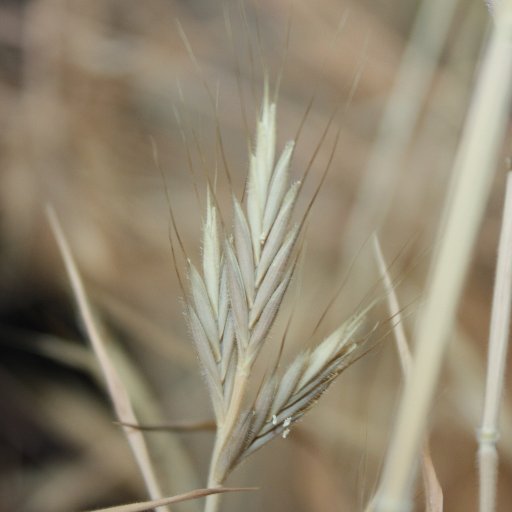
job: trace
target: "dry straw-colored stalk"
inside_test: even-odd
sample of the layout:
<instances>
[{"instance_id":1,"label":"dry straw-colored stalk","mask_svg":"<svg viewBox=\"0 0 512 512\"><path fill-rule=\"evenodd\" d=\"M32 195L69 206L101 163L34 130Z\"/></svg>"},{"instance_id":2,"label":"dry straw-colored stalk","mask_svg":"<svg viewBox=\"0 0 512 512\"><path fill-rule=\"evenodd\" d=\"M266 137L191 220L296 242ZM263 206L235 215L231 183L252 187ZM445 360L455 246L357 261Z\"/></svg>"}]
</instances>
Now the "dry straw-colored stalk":
<instances>
[{"instance_id":1,"label":"dry straw-colored stalk","mask_svg":"<svg viewBox=\"0 0 512 512\"><path fill-rule=\"evenodd\" d=\"M93 349L102 370L117 417L122 424L139 425L133 409L128 393L116 369L112 363L98 326L87 296L83 283L68 243L56 214L53 208L48 207L47 214L52 230L57 242L72 286L81 316ZM136 428L125 426L123 428L151 498L158 499L162 496L154 470L150 460L145 441L141 432ZM167 506L163 505L156 509L162 512L169 510Z\"/></svg>"},{"instance_id":2,"label":"dry straw-colored stalk","mask_svg":"<svg viewBox=\"0 0 512 512\"><path fill-rule=\"evenodd\" d=\"M497 158L509 111L512 85L512 0L502 0L498 6L493 30L478 77L476 87L459 147L455 164L453 185L448 202L433 264L425 303L419 318L411 378L405 388L399 409L395 428L386 459L375 507L378 512L410 511L411 507L411 492L419 450L427 427L427 420L442 361L444 351L454 320L457 306L476 235L489 193Z\"/></svg>"},{"instance_id":3,"label":"dry straw-colored stalk","mask_svg":"<svg viewBox=\"0 0 512 512\"><path fill-rule=\"evenodd\" d=\"M377 264L387 293L389 314L393 320L393 330L403 376L406 383L410 377L412 359L405 332L405 328L402 319L401 310L395 289L384 258L378 237L374 235L374 247ZM423 445L421 457L421 465L425 495L425 512L443 512L443 494L431 457L428 439L426 439Z\"/></svg>"},{"instance_id":4,"label":"dry straw-colored stalk","mask_svg":"<svg viewBox=\"0 0 512 512\"><path fill-rule=\"evenodd\" d=\"M386 217L401 176L403 156L412 139L414 131L428 92L456 10L457 0L424 0L420 4L393 88L379 124L374 146L357 192L357 199L348 219L342 250L349 261L366 235L380 225Z\"/></svg>"},{"instance_id":5,"label":"dry straw-colored stalk","mask_svg":"<svg viewBox=\"0 0 512 512\"><path fill-rule=\"evenodd\" d=\"M496 495L498 464L498 456L496 445L499 435L498 426L507 355L512 294L512 173L508 172L502 225L499 246L490 330L486 388L482 421L481 427L478 435L479 448L478 453L478 462L480 481L480 512L494 512L496 508Z\"/></svg>"},{"instance_id":6,"label":"dry straw-colored stalk","mask_svg":"<svg viewBox=\"0 0 512 512\"><path fill-rule=\"evenodd\" d=\"M299 239L304 222L293 222L293 211L301 186L300 182L290 183L289 169L294 147L292 140L286 144L280 156L276 159L276 108L265 92L261 115L257 126L256 143L251 156L245 203L245 207L233 197L233 234L222 233L218 210L211 192L207 195L207 210L203 226L202 274L190 261L188 272L191 292L187 305L188 320L210 395L217 425L216 437L211 460L208 487L218 487L242 460L276 436L287 437L291 427L323 393L338 374L358 357L366 339L358 334L368 310L364 309L343 324L314 349L300 353L282 374L278 373L278 359L269 365L267 378L252 401L247 397L253 366L271 330L296 266ZM207 498L206 512L215 512L219 505L219 496L211 496Z\"/></svg>"},{"instance_id":7,"label":"dry straw-colored stalk","mask_svg":"<svg viewBox=\"0 0 512 512\"><path fill-rule=\"evenodd\" d=\"M186 493L170 497L142 502L133 503L126 505L117 506L93 510L92 512L148 512L156 507L198 499L207 496L224 493L245 491L256 490L256 488L210 488L208 489L199 489Z\"/></svg>"}]
</instances>

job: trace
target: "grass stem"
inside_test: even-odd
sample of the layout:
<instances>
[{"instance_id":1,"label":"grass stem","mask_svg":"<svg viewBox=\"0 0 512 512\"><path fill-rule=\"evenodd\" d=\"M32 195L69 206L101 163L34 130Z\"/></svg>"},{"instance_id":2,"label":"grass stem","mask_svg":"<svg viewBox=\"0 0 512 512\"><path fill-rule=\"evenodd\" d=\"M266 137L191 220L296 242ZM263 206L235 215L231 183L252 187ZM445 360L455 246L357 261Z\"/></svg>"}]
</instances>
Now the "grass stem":
<instances>
[{"instance_id":1,"label":"grass stem","mask_svg":"<svg viewBox=\"0 0 512 512\"><path fill-rule=\"evenodd\" d=\"M496 443L499 435L498 428L498 423L507 355L510 321L512 282L512 173L508 172L505 201L498 255L490 331L486 389L482 422L478 437L479 446L478 455L480 502L479 512L494 512L496 508L496 494L498 467L498 456L496 448Z\"/></svg>"},{"instance_id":2,"label":"grass stem","mask_svg":"<svg viewBox=\"0 0 512 512\"><path fill-rule=\"evenodd\" d=\"M429 413L442 362L444 352L455 317L457 307L476 236L488 197L500 146L502 140L509 111L512 80L512 0L502 0L497 14L494 29L487 47L457 155L454 172L455 179L439 235L436 255L433 262L425 301L418 322L411 378L405 388L399 408L395 427L386 459L375 510L379 512L409 511L411 507L411 493L420 446L424 438Z\"/></svg>"},{"instance_id":3,"label":"grass stem","mask_svg":"<svg viewBox=\"0 0 512 512\"><path fill-rule=\"evenodd\" d=\"M90 341L106 381L108 389L118 420L123 423L138 424L128 393L116 369L112 364L91 307L80 274L58 218L53 207L47 207L47 216L52 230L60 250L72 287L78 307ZM161 498L162 494L151 463L144 438L139 430L124 425L123 429L143 477L150 497L154 500ZM169 508L163 505L156 509L160 512L169 512Z\"/></svg>"}]
</instances>

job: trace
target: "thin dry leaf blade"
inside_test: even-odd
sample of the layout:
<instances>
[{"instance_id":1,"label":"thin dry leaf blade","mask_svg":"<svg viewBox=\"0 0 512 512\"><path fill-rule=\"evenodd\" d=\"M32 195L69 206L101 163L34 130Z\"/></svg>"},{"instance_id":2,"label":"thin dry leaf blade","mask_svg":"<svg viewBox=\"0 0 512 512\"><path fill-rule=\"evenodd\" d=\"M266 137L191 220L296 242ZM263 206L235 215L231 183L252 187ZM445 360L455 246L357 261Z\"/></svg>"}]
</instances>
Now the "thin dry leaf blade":
<instances>
[{"instance_id":1,"label":"thin dry leaf blade","mask_svg":"<svg viewBox=\"0 0 512 512\"><path fill-rule=\"evenodd\" d=\"M116 369L111 362L87 296L86 291L72 253L57 216L53 208L48 206L46 213L64 262L87 333L94 351L106 380L109 393L119 420L127 423L138 424L128 393L122 381L119 377ZM144 439L140 431L126 427L124 430L135 459L142 475L150 496L156 499L162 495L152 466Z\"/></svg>"},{"instance_id":2,"label":"thin dry leaf blade","mask_svg":"<svg viewBox=\"0 0 512 512\"><path fill-rule=\"evenodd\" d=\"M251 491L259 490L258 488L252 487L228 488L221 487L221 488L200 489L167 498L116 506L98 509L89 512L143 512L148 511L156 507L197 499L213 494L234 492Z\"/></svg>"}]
</instances>

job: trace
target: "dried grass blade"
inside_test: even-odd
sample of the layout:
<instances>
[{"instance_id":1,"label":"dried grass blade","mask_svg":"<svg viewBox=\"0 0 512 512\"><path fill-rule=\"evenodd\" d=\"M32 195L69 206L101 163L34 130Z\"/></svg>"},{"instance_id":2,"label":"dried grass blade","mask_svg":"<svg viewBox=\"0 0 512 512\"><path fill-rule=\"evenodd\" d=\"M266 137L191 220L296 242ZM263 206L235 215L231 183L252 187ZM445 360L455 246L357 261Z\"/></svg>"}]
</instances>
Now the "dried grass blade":
<instances>
[{"instance_id":1,"label":"dried grass blade","mask_svg":"<svg viewBox=\"0 0 512 512\"><path fill-rule=\"evenodd\" d=\"M235 488L222 487L218 488L199 489L171 497L148 501L97 509L90 512L143 512L148 511L154 508L176 503L197 499L213 494L234 492L251 491L259 490L258 488L252 487L245 487Z\"/></svg>"},{"instance_id":2,"label":"dried grass blade","mask_svg":"<svg viewBox=\"0 0 512 512\"><path fill-rule=\"evenodd\" d=\"M134 424L138 424L131 402L125 387L111 361L104 343L96 320L93 313L79 272L70 248L54 209L48 205L46 212L53 234L56 240L68 274L81 316L87 331L88 336L105 378L110 396L118 419L122 422ZM151 498L158 499L162 494L152 466L144 439L140 431L125 426L123 429L143 477L146 487ZM165 506L162 510L169 510Z\"/></svg>"},{"instance_id":3,"label":"dried grass blade","mask_svg":"<svg viewBox=\"0 0 512 512\"><path fill-rule=\"evenodd\" d=\"M507 174L505 201L498 253L489 340L486 384L484 405L478 439L479 444L478 457L480 488L480 512L494 512L496 508L496 501L498 473L498 452L496 446L499 435L499 420L502 402L509 339L512 293L512 171Z\"/></svg>"},{"instance_id":4,"label":"dried grass blade","mask_svg":"<svg viewBox=\"0 0 512 512\"><path fill-rule=\"evenodd\" d=\"M405 387L397 414L396 424L385 461L379 494L376 501L375 510L381 512L398 509L410 510L414 468L426 427L445 349L454 320L478 230L490 192L495 167L505 132L512 96L512 62L510 58L512 26L512 0L505 0L499 3L494 26L484 53L454 165L454 179L450 196L447 201L443 224L438 236L438 248L431 269L424 305L418 319L416 347L409 384Z\"/></svg>"},{"instance_id":5,"label":"dried grass blade","mask_svg":"<svg viewBox=\"0 0 512 512\"><path fill-rule=\"evenodd\" d=\"M375 235L373 239L376 258L380 274L387 292L389 313L394 320L393 327L400 362L403 374L404 381L408 381L411 369L412 358L406 336L402 319L401 310L398 300L382 251L378 237ZM422 451L421 460L423 480L425 491L425 510L428 512L442 512L443 508L443 492L430 455L430 451L428 439L425 439Z\"/></svg>"},{"instance_id":6,"label":"dried grass blade","mask_svg":"<svg viewBox=\"0 0 512 512\"><path fill-rule=\"evenodd\" d=\"M433 462L431 457L430 450L428 443L424 444L422 452L422 472L423 482L425 489L426 496L425 497L425 512L442 512L444 501L443 491L436 473Z\"/></svg>"},{"instance_id":7,"label":"dried grass blade","mask_svg":"<svg viewBox=\"0 0 512 512\"><path fill-rule=\"evenodd\" d=\"M176 432L194 432L215 431L217 427L215 421L211 420L205 420L203 421L177 421L155 425L146 425L132 424L117 422L116 423L120 425L129 427L143 431L160 432L167 432L171 431Z\"/></svg>"}]
</instances>

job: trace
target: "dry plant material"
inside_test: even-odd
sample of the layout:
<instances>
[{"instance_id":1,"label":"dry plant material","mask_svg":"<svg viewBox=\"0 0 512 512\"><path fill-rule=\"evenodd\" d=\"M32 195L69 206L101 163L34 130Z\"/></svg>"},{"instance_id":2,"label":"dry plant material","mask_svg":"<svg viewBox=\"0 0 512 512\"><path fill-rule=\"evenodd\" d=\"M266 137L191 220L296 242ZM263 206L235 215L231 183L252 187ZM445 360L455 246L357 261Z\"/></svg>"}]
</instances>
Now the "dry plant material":
<instances>
[{"instance_id":1,"label":"dry plant material","mask_svg":"<svg viewBox=\"0 0 512 512\"><path fill-rule=\"evenodd\" d=\"M482 423L478 436L479 447L478 454L480 501L479 512L494 512L496 508L496 495L498 468L498 456L496 445L499 435L498 426L507 357L512 293L512 173L508 172L507 179L505 202L498 254L489 340L489 350L487 372L487 379Z\"/></svg>"},{"instance_id":2,"label":"dry plant material","mask_svg":"<svg viewBox=\"0 0 512 512\"><path fill-rule=\"evenodd\" d=\"M206 496L223 493L234 492L257 490L257 488L221 488L199 489L186 493L181 494L176 496L143 502L134 503L123 505L93 510L92 512L142 512L149 511L154 508L172 504L201 498Z\"/></svg>"},{"instance_id":3,"label":"dry plant material","mask_svg":"<svg viewBox=\"0 0 512 512\"><path fill-rule=\"evenodd\" d=\"M393 328L395 339L403 376L405 383L410 377L412 358L406 336L399 303L382 251L378 237L374 235L374 246L377 263L387 294L390 317L394 319L393 324ZM425 512L443 512L443 494L431 457L428 439L426 439L423 445L421 459L421 465L425 495Z\"/></svg>"},{"instance_id":4,"label":"dry plant material","mask_svg":"<svg viewBox=\"0 0 512 512\"><path fill-rule=\"evenodd\" d=\"M128 393L114 366L111 361L88 299L83 283L68 243L56 214L50 206L47 210L47 215L62 256L88 336L105 378L110 396L117 416L120 422L128 424L138 424ZM123 429L138 465L151 498L157 499L162 496L156 476L150 460L145 441L139 430L125 426ZM158 509L162 511L168 510L167 506L163 505Z\"/></svg>"},{"instance_id":5,"label":"dry plant material","mask_svg":"<svg viewBox=\"0 0 512 512\"><path fill-rule=\"evenodd\" d=\"M378 133L357 193L358 198L350 214L343 242L344 254L358 247L361 241L361 234L365 236L385 219L393 199L393 194L401 177L402 159L411 142L418 120L435 73L438 62L446 41L458 3L457 0L429 0L420 3L407 45L396 77L395 82L378 127ZM353 255L349 253L345 258L349 260Z\"/></svg>"},{"instance_id":6,"label":"dry plant material","mask_svg":"<svg viewBox=\"0 0 512 512\"><path fill-rule=\"evenodd\" d=\"M358 334L369 308L362 310L337 329L314 349L300 353L283 373L278 373L278 360L270 363L267 377L253 401L248 399L247 392L254 363L266 341L293 275L297 259L298 243L304 222L296 223L291 219L301 184L290 180L289 169L294 147L294 142L288 142L277 160L275 155L276 137L276 106L270 102L266 90L257 129L256 144L251 155L245 207L233 196L233 234L223 233L213 195L209 189L207 197L207 208L203 229L202 273L189 261L188 268L190 294L187 304L188 320L210 395L217 426L217 432L210 467L208 487L221 486L229 473L246 457L275 437L287 437L293 424L312 406L340 372L357 358L366 339ZM218 510L219 498L214 496L207 498L206 511L211 512Z\"/></svg>"},{"instance_id":7,"label":"dry plant material","mask_svg":"<svg viewBox=\"0 0 512 512\"><path fill-rule=\"evenodd\" d=\"M499 149L504 133L509 110L512 90L512 61L510 57L512 50L512 0L502 0L497 9L494 29L485 53L459 147L454 169L454 177L442 228L439 233L437 253L433 263L424 306L419 317L411 376L404 390L397 417L397 421L386 459L375 507L376 512L410 511L411 507L411 492L419 450L423 441L433 397L442 362L444 352L454 320L473 246L488 197Z\"/></svg>"}]
</instances>

